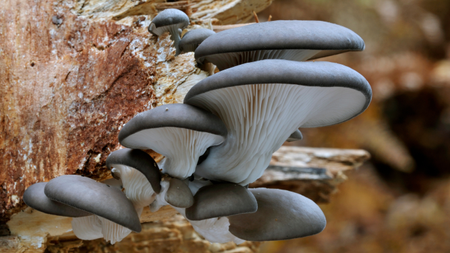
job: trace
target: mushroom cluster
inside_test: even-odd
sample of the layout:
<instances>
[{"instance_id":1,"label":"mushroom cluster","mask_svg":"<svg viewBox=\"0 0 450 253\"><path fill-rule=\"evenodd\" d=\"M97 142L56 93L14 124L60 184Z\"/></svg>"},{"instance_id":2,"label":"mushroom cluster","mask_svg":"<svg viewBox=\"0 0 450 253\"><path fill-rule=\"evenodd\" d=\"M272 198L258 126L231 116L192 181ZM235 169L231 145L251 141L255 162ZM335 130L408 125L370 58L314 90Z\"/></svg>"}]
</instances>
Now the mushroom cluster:
<instances>
[{"instance_id":1,"label":"mushroom cluster","mask_svg":"<svg viewBox=\"0 0 450 253\"><path fill-rule=\"evenodd\" d=\"M186 95L183 103L164 105L138 114L122 127L118 141L126 148L111 152L106 162L114 178L103 183L79 176L62 176L47 183L38 183L28 188L24 196L25 204L44 212L73 217L73 228L76 235L83 239L105 238L113 243L132 231L140 232L139 214L146 205L154 212L164 205L171 205L190 221L195 230L211 242L282 240L312 235L320 232L325 228L326 220L322 211L313 201L299 194L283 190L259 188L249 189L248 185L258 179L268 166L272 155L285 141L295 141L304 138L298 128L327 126L344 122L362 113L369 105L372 95L371 87L363 76L348 67L336 63L305 61L344 52L364 49L364 41L352 31L339 25L318 21L274 21L249 25L216 33L203 29L192 30L180 40L181 31L189 22L187 16L179 10L168 9L160 13L149 26L149 31L157 36L170 31L177 53L195 50L195 57L200 66L206 62L216 65L221 70L197 83ZM150 149L165 156L158 165L144 150ZM74 189L83 185L82 191Z\"/></svg>"}]
</instances>

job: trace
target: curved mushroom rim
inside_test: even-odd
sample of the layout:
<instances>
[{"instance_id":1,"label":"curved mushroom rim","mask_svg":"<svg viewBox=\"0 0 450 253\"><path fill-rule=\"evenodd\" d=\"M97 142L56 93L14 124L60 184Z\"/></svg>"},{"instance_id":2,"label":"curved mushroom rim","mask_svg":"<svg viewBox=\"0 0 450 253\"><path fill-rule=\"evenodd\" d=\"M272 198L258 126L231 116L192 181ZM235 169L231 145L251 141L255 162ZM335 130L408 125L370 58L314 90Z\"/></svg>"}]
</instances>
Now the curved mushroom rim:
<instances>
[{"instance_id":1,"label":"curved mushroom rim","mask_svg":"<svg viewBox=\"0 0 450 253\"><path fill-rule=\"evenodd\" d=\"M217 33L209 37L196 49L195 54L196 59L204 57L208 55L226 53L260 50L299 49L324 50L335 50L360 51L365 49L364 42L361 37L351 30L339 25L322 21L300 21L296 20L284 21L283 20L252 24L232 29Z\"/></svg>"},{"instance_id":2,"label":"curved mushroom rim","mask_svg":"<svg viewBox=\"0 0 450 253\"><path fill-rule=\"evenodd\" d=\"M195 102L196 96L204 94L211 91L228 88L236 86L258 84L276 84L297 85L307 87L316 87L325 88L329 87L340 88L346 88L360 92L365 98L365 102L359 111L352 117L343 119L332 124L337 124L346 121L360 114L367 108L371 101L372 97L372 91L370 85L364 77L352 69L339 64L327 62L300 62L284 60L271 60L273 59L247 63L230 68L219 72L202 80L191 88L185 97L184 103L199 107L202 107ZM306 125L300 127L318 127L323 125Z\"/></svg>"},{"instance_id":3,"label":"curved mushroom rim","mask_svg":"<svg viewBox=\"0 0 450 253\"><path fill-rule=\"evenodd\" d=\"M129 136L139 131L154 128L160 128L169 127L182 128L202 132L206 132L217 135L226 136L227 130L224 124L218 117L207 111L185 104L170 104L168 105L163 105L147 111L138 114L127 123L125 125L121 130L119 134L119 142L121 143Z\"/></svg>"},{"instance_id":4,"label":"curved mushroom rim","mask_svg":"<svg viewBox=\"0 0 450 253\"><path fill-rule=\"evenodd\" d=\"M101 183L89 178L76 175L64 175L51 180L46 184L44 191L48 198L72 207L97 215L137 232L141 231L140 221L132 202L126 198L125 194L119 189ZM121 221L123 217L128 221ZM91 201L86 201L87 196Z\"/></svg>"},{"instance_id":5,"label":"curved mushroom rim","mask_svg":"<svg viewBox=\"0 0 450 253\"><path fill-rule=\"evenodd\" d=\"M40 182L32 185L27 188L23 196L24 203L32 208L41 212L53 215L63 216L70 217L84 217L92 215L92 214L81 209L56 201L52 200L45 195L44 190L47 182Z\"/></svg>"},{"instance_id":6,"label":"curved mushroom rim","mask_svg":"<svg viewBox=\"0 0 450 253\"><path fill-rule=\"evenodd\" d=\"M145 152L141 150L125 148L123 149L117 150L111 153L106 160L106 165L109 170L117 164L120 165L124 165L135 169L141 172L147 179L151 185L154 192L159 193L161 189L160 183L161 179L161 175L160 170L157 164L152 157Z\"/></svg>"}]
</instances>

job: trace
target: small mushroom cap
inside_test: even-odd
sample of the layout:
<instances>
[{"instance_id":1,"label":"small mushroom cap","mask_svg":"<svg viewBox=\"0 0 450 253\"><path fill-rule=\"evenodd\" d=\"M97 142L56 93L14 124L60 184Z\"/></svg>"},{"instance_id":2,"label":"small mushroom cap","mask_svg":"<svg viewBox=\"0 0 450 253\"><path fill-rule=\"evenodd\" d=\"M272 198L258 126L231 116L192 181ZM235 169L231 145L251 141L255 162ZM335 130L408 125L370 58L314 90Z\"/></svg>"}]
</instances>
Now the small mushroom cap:
<instances>
[{"instance_id":1,"label":"small mushroom cap","mask_svg":"<svg viewBox=\"0 0 450 253\"><path fill-rule=\"evenodd\" d=\"M159 168L157 164L152 157L145 152L141 150L135 150L127 148L124 148L111 153L106 160L106 165L110 170L113 166L118 164L128 166L133 168L139 171L144 174L147 179L150 183L154 192L159 193L161 189L160 183L161 179L161 174Z\"/></svg>"},{"instance_id":2,"label":"small mushroom cap","mask_svg":"<svg viewBox=\"0 0 450 253\"><path fill-rule=\"evenodd\" d=\"M64 175L51 180L45 187L44 191L48 198L62 203L97 215L137 232L141 231L140 221L132 202L126 198L125 194L118 189L101 183L89 178L75 175Z\"/></svg>"},{"instance_id":3,"label":"small mushroom cap","mask_svg":"<svg viewBox=\"0 0 450 253\"><path fill-rule=\"evenodd\" d=\"M326 227L326 219L319 206L309 199L299 194L285 190L258 188L249 190L254 194L258 204L258 209L255 213L249 214L242 214L228 217L230 222L229 231L234 235L241 239L253 241L285 240L313 235L321 232Z\"/></svg>"},{"instance_id":4,"label":"small mushroom cap","mask_svg":"<svg viewBox=\"0 0 450 253\"><path fill-rule=\"evenodd\" d=\"M292 133L286 141L289 142L291 142L301 140L303 139L303 136L301 132L297 129L296 131Z\"/></svg>"},{"instance_id":5,"label":"small mushroom cap","mask_svg":"<svg viewBox=\"0 0 450 253\"><path fill-rule=\"evenodd\" d=\"M193 52L205 39L214 34L215 34L215 32L209 29L201 28L199 29L191 30L184 35L179 44L179 47L181 51L188 52Z\"/></svg>"},{"instance_id":6,"label":"small mushroom cap","mask_svg":"<svg viewBox=\"0 0 450 253\"><path fill-rule=\"evenodd\" d=\"M189 17L183 12L177 9L166 9L157 14L157 16L151 21L151 25L149 27L149 32L155 35L159 36L166 31L163 27L168 26L176 26L179 28L183 28L189 25Z\"/></svg>"},{"instance_id":7,"label":"small mushroom cap","mask_svg":"<svg viewBox=\"0 0 450 253\"><path fill-rule=\"evenodd\" d=\"M211 113L205 111L186 104L170 104L157 107L153 109L138 114L126 124L121 130L119 134L119 142L126 147L143 149L146 147L137 146L126 139L139 131L155 128L171 127L182 128L224 136L227 134L227 129L221 120L216 116Z\"/></svg>"},{"instance_id":8,"label":"small mushroom cap","mask_svg":"<svg viewBox=\"0 0 450 253\"><path fill-rule=\"evenodd\" d=\"M166 194L165 199L169 204L175 207L182 208L187 208L193 205L194 201L194 198L187 184L185 183L181 180L177 178L171 178L170 180L170 184Z\"/></svg>"},{"instance_id":9,"label":"small mushroom cap","mask_svg":"<svg viewBox=\"0 0 450 253\"><path fill-rule=\"evenodd\" d=\"M47 184L46 182L37 183L32 185L28 187L23 196L23 201L24 199L25 204L39 211L49 214L71 217L80 217L87 216L91 215L91 213L54 201L48 198L44 193L44 189Z\"/></svg>"},{"instance_id":10,"label":"small mushroom cap","mask_svg":"<svg viewBox=\"0 0 450 253\"><path fill-rule=\"evenodd\" d=\"M208 38L196 49L195 54L197 61L202 62L204 58L217 65L219 63L209 58L209 56L228 53L247 52L258 50L313 50L318 51L298 60L308 60L331 55L347 51L364 49L364 41L355 33L349 29L336 24L320 21L272 21L248 25L220 32ZM278 58L277 54L266 57L269 58Z\"/></svg>"},{"instance_id":11,"label":"small mushroom cap","mask_svg":"<svg viewBox=\"0 0 450 253\"><path fill-rule=\"evenodd\" d=\"M255 197L244 187L240 185L232 183L220 183L202 187L194 196L194 205L186 209L186 217L191 220L200 220L246 213L252 213L256 211L258 207Z\"/></svg>"}]
</instances>

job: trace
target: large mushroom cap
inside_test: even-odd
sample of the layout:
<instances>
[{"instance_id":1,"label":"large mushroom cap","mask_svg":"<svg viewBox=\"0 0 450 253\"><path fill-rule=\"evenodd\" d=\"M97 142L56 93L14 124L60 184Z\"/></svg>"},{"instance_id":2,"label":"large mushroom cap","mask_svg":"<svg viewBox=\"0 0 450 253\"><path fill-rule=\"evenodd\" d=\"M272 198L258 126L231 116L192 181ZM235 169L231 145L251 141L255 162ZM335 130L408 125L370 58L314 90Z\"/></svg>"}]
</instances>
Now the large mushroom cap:
<instances>
[{"instance_id":1,"label":"large mushroom cap","mask_svg":"<svg viewBox=\"0 0 450 253\"><path fill-rule=\"evenodd\" d=\"M197 166L196 174L210 180L234 182L243 185L249 184L260 177L269 164L271 156L297 128L326 126L343 122L356 116L364 111L370 103L372 94L370 86L363 76L351 69L342 65L328 62L301 62L281 60L264 60L236 66L213 75L201 81L192 87L185 97L184 103L208 110L216 115L226 124L228 131L227 137L223 144L211 148L208 156L202 163Z\"/></svg>"},{"instance_id":2,"label":"large mushroom cap","mask_svg":"<svg viewBox=\"0 0 450 253\"><path fill-rule=\"evenodd\" d=\"M173 177L184 178L191 176L195 169L199 157L204 154L207 148L222 143L227 132L226 128L222 121L216 116L210 113L186 104L171 104L161 106L137 115L126 124L119 133L119 140L122 145L129 148L140 149L151 149L167 157L163 170Z\"/></svg>"},{"instance_id":3,"label":"large mushroom cap","mask_svg":"<svg viewBox=\"0 0 450 253\"><path fill-rule=\"evenodd\" d=\"M189 52L193 52L205 39L214 34L215 34L215 32L209 29L201 28L199 29L195 29L188 32L184 35L179 44L180 51Z\"/></svg>"},{"instance_id":4,"label":"large mushroom cap","mask_svg":"<svg viewBox=\"0 0 450 253\"><path fill-rule=\"evenodd\" d=\"M124 148L111 153L106 160L106 166L110 169L116 165L123 165L131 167L141 172L147 179L151 185L154 192L159 193L161 189L160 183L161 179L161 174L159 168L157 164L150 155L141 150L135 150Z\"/></svg>"},{"instance_id":5,"label":"large mushroom cap","mask_svg":"<svg viewBox=\"0 0 450 253\"><path fill-rule=\"evenodd\" d=\"M231 183L220 183L202 187L194 196L194 205L186 209L186 217L191 220L202 220L211 218L228 216L237 214L248 213L254 213L258 208L255 197L244 187L240 185Z\"/></svg>"},{"instance_id":6,"label":"large mushroom cap","mask_svg":"<svg viewBox=\"0 0 450 253\"><path fill-rule=\"evenodd\" d=\"M221 70L243 63L265 59L283 59L301 61L327 56L353 50L364 50L364 41L355 33L349 29L335 24L321 21L272 21L248 25L220 32L206 39L195 51L195 58L202 63L205 59L215 64Z\"/></svg>"},{"instance_id":7,"label":"large mushroom cap","mask_svg":"<svg viewBox=\"0 0 450 253\"><path fill-rule=\"evenodd\" d=\"M234 235L242 239L254 241L285 240L313 235L321 232L326 227L326 219L320 208L311 200L299 194L284 190L274 189L256 188L258 189L249 189L254 195L258 203L258 209L255 213L247 214L242 214L228 217L230 222L229 231Z\"/></svg>"},{"instance_id":8,"label":"large mushroom cap","mask_svg":"<svg viewBox=\"0 0 450 253\"><path fill-rule=\"evenodd\" d=\"M102 217L137 232L141 232L140 220L132 203L126 198L125 194L118 189L101 183L89 178L75 175L64 175L51 180L45 187L44 191L48 198Z\"/></svg>"},{"instance_id":9,"label":"large mushroom cap","mask_svg":"<svg viewBox=\"0 0 450 253\"><path fill-rule=\"evenodd\" d=\"M25 204L39 211L49 214L71 217L80 217L87 216L91 215L91 213L69 206L52 200L47 197L44 192L44 189L47 183L42 181L41 183L37 183L32 185L28 187L23 196L23 201L24 199Z\"/></svg>"}]
</instances>

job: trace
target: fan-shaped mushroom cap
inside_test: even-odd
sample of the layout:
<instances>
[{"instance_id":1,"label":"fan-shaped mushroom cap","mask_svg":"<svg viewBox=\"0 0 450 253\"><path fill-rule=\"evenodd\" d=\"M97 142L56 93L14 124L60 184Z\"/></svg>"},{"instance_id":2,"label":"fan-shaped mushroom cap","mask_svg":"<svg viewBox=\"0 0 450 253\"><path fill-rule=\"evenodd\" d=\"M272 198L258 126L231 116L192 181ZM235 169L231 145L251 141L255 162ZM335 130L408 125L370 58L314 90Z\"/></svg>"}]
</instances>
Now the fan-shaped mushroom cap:
<instances>
[{"instance_id":1,"label":"fan-shaped mushroom cap","mask_svg":"<svg viewBox=\"0 0 450 253\"><path fill-rule=\"evenodd\" d=\"M44 191L48 198L102 217L139 233L141 229L139 218L132 203L126 198L125 194L118 189L85 177L74 175L64 175L51 180L45 187Z\"/></svg>"},{"instance_id":2,"label":"fan-shaped mushroom cap","mask_svg":"<svg viewBox=\"0 0 450 253\"><path fill-rule=\"evenodd\" d=\"M292 133L286 141L289 142L291 142L301 140L303 139L303 136L301 132L297 129L296 131Z\"/></svg>"},{"instance_id":3,"label":"fan-shaped mushroom cap","mask_svg":"<svg viewBox=\"0 0 450 253\"><path fill-rule=\"evenodd\" d=\"M281 59L301 61L327 56L353 50L364 50L364 41L355 33L349 29L335 24L321 21L272 21L248 25L220 32L206 39L195 51L195 56L198 62L203 62L205 59L213 63L221 70L240 64L265 59Z\"/></svg>"},{"instance_id":4,"label":"fan-shaped mushroom cap","mask_svg":"<svg viewBox=\"0 0 450 253\"><path fill-rule=\"evenodd\" d=\"M242 214L228 217L230 224L229 231L234 235L244 240L257 241L282 240L297 238L313 235L321 232L326 227L326 219L319 206L309 199L299 194L285 190L258 188L250 190L254 195L258 203L258 209L255 213L247 214Z\"/></svg>"},{"instance_id":5,"label":"fan-shaped mushroom cap","mask_svg":"<svg viewBox=\"0 0 450 253\"><path fill-rule=\"evenodd\" d=\"M245 187L232 183L220 183L202 187L194 196L194 205L186 209L186 217L191 220L199 220L245 213L251 213L256 211L258 207L254 197Z\"/></svg>"},{"instance_id":6,"label":"fan-shaped mushroom cap","mask_svg":"<svg viewBox=\"0 0 450 253\"><path fill-rule=\"evenodd\" d=\"M180 51L185 52L194 52L197 47L207 38L212 35L216 33L215 32L209 29L201 28L197 29L191 30L184 35L179 44Z\"/></svg>"},{"instance_id":7,"label":"fan-shaped mushroom cap","mask_svg":"<svg viewBox=\"0 0 450 253\"><path fill-rule=\"evenodd\" d=\"M269 164L271 156L298 127L316 127L336 124L351 119L364 111L370 104L372 92L369 84L359 73L347 67L338 64L326 62L301 62L281 60L265 60L240 65L220 72L204 79L192 87L185 97L184 103L208 110L218 116L227 125L228 135L223 144L211 148L208 156L202 163L197 166L196 174L211 180L232 182L244 185L251 183L260 177Z\"/></svg>"},{"instance_id":8,"label":"fan-shaped mushroom cap","mask_svg":"<svg viewBox=\"0 0 450 253\"><path fill-rule=\"evenodd\" d=\"M222 143L227 132L226 128L222 121L216 116L210 113L186 104L172 104L160 106L137 115L126 124L119 133L119 140L122 145L130 148L139 149L151 149L167 157L162 170L173 177L182 178L187 178L193 174L199 157L205 152L208 147Z\"/></svg>"},{"instance_id":9,"label":"fan-shaped mushroom cap","mask_svg":"<svg viewBox=\"0 0 450 253\"><path fill-rule=\"evenodd\" d=\"M36 183L27 188L23 196L23 201L24 199L25 204L39 211L49 214L71 217L80 217L87 216L91 215L91 213L57 202L50 199L44 194L44 189L47 183L45 181L40 183Z\"/></svg>"},{"instance_id":10,"label":"fan-shaped mushroom cap","mask_svg":"<svg viewBox=\"0 0 450 253\"><path fill-rule=\"evenodd\" d=\"M169 187L165 196L165 200L171 205L175 207L182 208L187 208L193 205L194 201L194 198L187 184L181 180L176 178L170 178L169 183L170 181Z\"/></svg>"},{"instance_id":11,"label":"fan-shaped mushroom cap","mask_svg":"<svg viewBox=\"0 0 450 253\"><path fill-rule=\"evenodd\" d=\"M154 192L159 193L161 189L160 183L161 179L161 174L159 168L157 164L151 156L141 150L135 150L124 148L111 153L106 160L106 166L110 169L116 165L122 165L126 166L131 167L141 172L147 179L151 185Z\"/></svg>"},{"instance_id":12,"label":"fan-shaped mushroom cap","mask_svg":"<svg viewBox=\"0 0 450 253\"><path fill-rule=\"evenodd\" d=\"M166 9L157 14L157 15L152 21L148 29L150 33L159 36L168 31L171 35L171 39L174 41L174 45L177 51L178 55L180 53L178 45L180 40L180 36L182 29L189 25L189 17L183 12L177 9Z\"/></svg>"}]
</instances>

